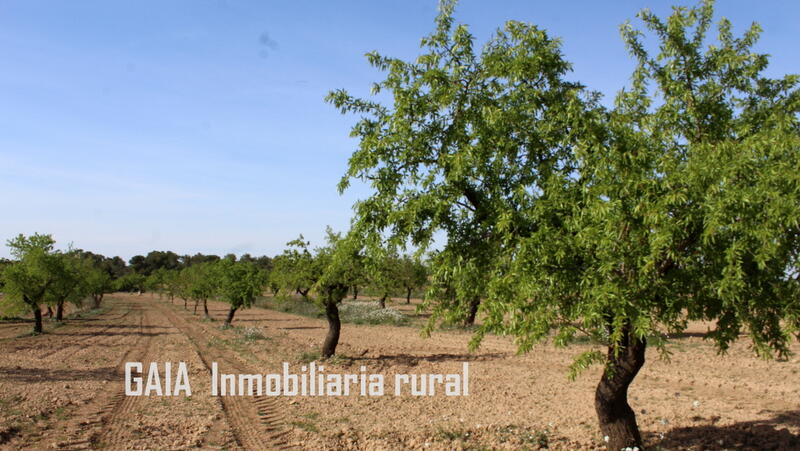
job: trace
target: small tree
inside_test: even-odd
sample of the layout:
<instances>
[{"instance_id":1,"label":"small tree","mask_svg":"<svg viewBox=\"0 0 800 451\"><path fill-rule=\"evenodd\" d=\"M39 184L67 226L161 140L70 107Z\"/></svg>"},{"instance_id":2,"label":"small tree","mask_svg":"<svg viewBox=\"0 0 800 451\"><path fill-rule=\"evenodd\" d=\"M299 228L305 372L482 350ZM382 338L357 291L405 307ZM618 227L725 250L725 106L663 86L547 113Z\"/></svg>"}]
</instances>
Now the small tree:
<instances>
[{"instance_id":1,"label":"small tree","mask_svg":"<svg viewBox=\"0 0 800 451\"><path fill-rule=\"evenodd\" d=\"M147 284L147 278L145 275L135 272L131 272L126 274L113 282L113 288L118 291L131 292L136 292L140 294L145 291Z\"/></svg>"},{"instance_id":2,"label":"small tree","mask_svg":"<svg viewBox=\"0 0 800 451\"><path fill-rule=\"evenodd\" d=\"M54 241L50 235L35 234L28 237L21 234L15 238L8 240L7 244L13 257L17 260L6 267L3 272L5 296L9 302L20 303L30 309L34 316L34 323L33 334L43 333L41 306L46 301L52 287L63 273L61 257L53 252Z\"/></svg>"},{"instance_id":3,"label":"small tree","mask_svg":"<svg viewBox=\"0 0 800 451\"><path fill-rule=\"evenodd\" d=\"M403 287L400 272L401 261L396 254L388 253L383 248L379 248L370 253L365 259L364 269L370 286L377 293L379 306L382 308L386 307L386 299Z\"/></svg>"},{"instance_id":4,"label":"small tree","mask_svg":"<svg viewBox=\"0 0 800 451\"><path fill-rule=\"evenodd\" d=\"M308 248L309 244L300 234L299 238L287 243L288 248L279 256L273 260L273 266L270 276L271 283L278 287L286 289L290 293L296 292L302 296L304 300L309 301L308 295L312 287L319 277L321 269Z\"/></svg>"},{"instance_id":5,"label":"small tree","mask_svg":"<svg viewBox=\"0 0 800 451\"><path fill-rule=\"evenodd\" d=\"M111 276L103 269L91 265L85 270L84 277L84 281L87 292L91 295L93 302L93 308L100 308L103 299L105 294L112 292L115 286L122 286L122 280L126 279L127 275L117 280L117 283L113 282Z\"/></svg>"},{"instance_id":6,"label":"small tree","mask_svg":"<svg viewBox=\"0 0 800 451\"><path fill-rule=\"evenodd\" d=\"M57 253L56 257L61 260L57 266L58 272L53 283L45 296L45 302L56 307L56 321L63 321L64 304L68 302L78 306L82 305L82 301L87 294L87 286L85 280L88 261L83 260L78 253L72 251L65 253Z\"/></svg>"},{"instance_id":7,"label":"small tree","mask_svg":"<svg viewBox=\"0 0 800 451\"><path fill-rule=\"evenodd\" d=\"M399 283L406 291L406 303L410 304L413 291L422 288L426 285L428 276L427 267L418 259L407 255L400 258L397 273Z\"/></svg>"},{"instance_id":8,"label":"small tree","mask_svg":"<svg viewBox=\"0 0 800 451\"><path fill-rule=\"evenodd\" d=\"M185 277L186 289L186 295L195 301L194 312L196 314L198 304L202 303L205 317L210 319L207 303L208 299L214 296L218 286L217 273L214 269L214 263L199 263L186 268L182 272L182 277Z\"/></svg>"},{"instance_id":9,"label":"small tree","mask_svg":"<svg viewBox=\"0 0 800 451\"><path fill-rule=\"evenodd\" d=\"M224 324L229 327L236 311L241 308L249 308L253 303L256 297L261 295L267 282L265 274L254 263L243 261L237 261L228 258L224 258L215 264L216 279L218 283L218 294L220 299L230 304L230 309Z\"/></svg>"},{"instance_id":10,"label":"small tree","mask_svg":"<svg viewBox=\"0 0 800 451\"><path fill-rule=\"evenodd\" d=\"M316 250L315 260L321 269L319 278L313 285L314 292L318 294L317 301L318 305L323 308L328 322L328 331L322 346L321 356L328 359L334 355L338 345L341 329L341 321L339 315L338 306L347 294L348 290L357 274L353 272L353 268L361 266L360 246L356 244L358 242L350 237L342 238L340 234L334 232L328 227L327 234L327 245Z\"/></svg>"}]
</instances>

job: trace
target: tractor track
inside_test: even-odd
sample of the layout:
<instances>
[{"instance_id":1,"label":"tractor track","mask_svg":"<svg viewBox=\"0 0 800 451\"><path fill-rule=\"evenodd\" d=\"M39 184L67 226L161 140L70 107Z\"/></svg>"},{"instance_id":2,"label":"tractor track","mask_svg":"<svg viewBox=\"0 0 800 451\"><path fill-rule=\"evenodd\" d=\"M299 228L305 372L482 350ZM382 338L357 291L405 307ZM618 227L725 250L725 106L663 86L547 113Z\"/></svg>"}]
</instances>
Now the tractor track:
<instances>
[{"instance_id":1,"label":"tractor track","mask_svg":"<svg viewBox=\"0 0 800 451\"><path fill-rule=\"evenodd\" d=\"M231 396L219 396L217 398L231 426L238 445L245 449L259 450L266 449L292 449L285 438L289 431L284 427L285 421L280 402L272 397L258 396L247 397ZM236 353L231 355L225 354L205 345L208 332L200 325L184 318L171 309L157 306L181 332L188 337L196 352L207 369L211 371L211 363L215 361L242 374L254 374L258 372L251 369L247 361Z\"/></svg>"},{"instance_id":2,"label":"tractor track","mask_svg":"<svg viewBox=\"0 0 800 451\"><path fill-rule=\"evenodd\" d=\"M94 449L100 447L119 447L124 443L120 433L123 429L108 427L119 419L129 413L141 398L133 396L125 396L124 391L120 391L118 386L113 386L107 393L98 396L99 408L97 403L87 406L90 411L77 417L83 419L75 430L75 434L68 441L59 444L59 449L72 450ZM151 320L146 309L139 308L139 327L138 334L133 344L122 354L114 368L113 374L122 379L125 363L129 361L145 361L152 352L153 334L145 333L145 326L151 325Z\"/></svg>"},{"instance_id":3,"label":"tractor track","mask_svg":"<svg viewBox=\"0 0 800 451\"><path fill-rule=\"evenodd\" d=\"M56 355L61 359L69 358L83 351L89 350L92 346L101 341L106 337L110 336L112 341L112 345L122 342L125 337L118 335L105 335L109 330L119 328L119 325L113 323L104 326L100 329L66 343L59 347L45 351L36 357L40 359L44 359ZM127 310L118 316L113 318L104 318L103 321L113 322L122 320L128 316L133 310L141 310L128 305ZM64 336L69 336L66 334L56 334L53 335Z\"/></svg>"}]
</instances>

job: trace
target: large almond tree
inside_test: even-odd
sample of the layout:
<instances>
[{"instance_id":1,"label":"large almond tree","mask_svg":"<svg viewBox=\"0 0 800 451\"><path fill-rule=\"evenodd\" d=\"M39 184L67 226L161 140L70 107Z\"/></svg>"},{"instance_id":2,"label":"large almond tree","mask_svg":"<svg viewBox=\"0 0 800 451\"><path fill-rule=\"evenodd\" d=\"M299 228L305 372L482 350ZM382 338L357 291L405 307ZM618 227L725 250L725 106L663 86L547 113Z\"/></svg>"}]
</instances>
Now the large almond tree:
<instances>
[{"instance_id":1,"label":"large almond tree","mask_svg":"<svg viewBox=\"0 0 800 451\"><path fill-rule=\"evenodd\" d=\"M651 56L641 33L626 23L621 32L637 65L630 86L618 94L614 108L600 108L597 96L565 78L570 69L557 41L534 25L508 21L478 52L467 28L452 21L453 2L442 2L434 33L422 40L423 53L413 62L370 53L367 59L388 75L373 88L388 93L391 102L355 98L342 90L332 92L327 99L342 111L360 115L351 135L360 140L339 189L358 179L371 185L372 195L357 203L353 230L369 246L411 244L424 252L438 235L441 258L431 258L432 284L442 280L466 293L486 292L480 307L485 316L471 344L475 347L486 332L516 335L520 351L530 351L537 342L550 338L558 345L567 345L580 333L589 334L598 346L576 358L571 375L594 362L605 366L594 397L601 432L610 451L643 446L634 413L627 401L627 389L644 364L647 344L665 352L666 334L683 330L691 319L714 321L708 336L723 350L745 331L761 356L786 355L791 334L798 331L798 252L800 248L800 98L795 75L772 80L763 75L768 58L751 50L760 30L755 25L741 37L733 37L729 21L719 20L716 43L710 45L706 36L714 20L711 1L694 8L677 8L665 21L646 11L639 16L659 46ZM433 299L434 312L446 316L469 305L441 296Z\"/></svg>"}]
</instances>

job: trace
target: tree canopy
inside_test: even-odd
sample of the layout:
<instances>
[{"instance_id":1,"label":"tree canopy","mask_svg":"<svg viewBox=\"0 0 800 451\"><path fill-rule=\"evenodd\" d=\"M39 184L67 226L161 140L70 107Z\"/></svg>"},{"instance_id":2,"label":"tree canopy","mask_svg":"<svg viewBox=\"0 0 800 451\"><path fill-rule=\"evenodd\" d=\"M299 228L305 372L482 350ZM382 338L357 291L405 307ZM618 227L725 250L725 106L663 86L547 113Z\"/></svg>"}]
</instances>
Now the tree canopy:
<instances>
[{"instance_id":1,"label":"tree canopy","mask_svg":"<svg viewBox=\"0 0 800 451\"><path fill-rule=\"evenodd\" d=\"M797 262L800 215L799 107L796 75L771 80L763 75L768 56L751 51L760 31L756 24L741 37L733 37L729 21L720 19L715 43L706 38L714 17L710 0L692 8L678 8L664 21L646 10L638 16L660 45L654 55L647 49L645 32L623 24L622 36L636 64L630 86L619 93L612 109L600 106L597 95L565 77L570 69L558 42L537 26L510 21L478 52L466 26L453 23L454 2L443 1L434 32L422 40L423 54L412 62L368 53L370 64L386 72L386 79L373 85L373 92L388 91L391 104L356 98L339 89L327 97L340 111L361 116L350 133L360 140L339 189L345 189L354 178L371 184L372 195L357 203L353 228L368 246L413 246L422 251L431 249L435 234L444 234L437 257L431 259L434 287L449 287L466 296L485 293L485 319L471 343L476 347L486 332L516 335L520 351L529 351L534 344L551 336L557 345L568 345L578 333L586 333L606 348L577 357L572 374L594 361L606 366L595 396L601 430L609 439L609 450L642 445L633 411L627 403L627 388L644 362L647 342L664 351L665 334L683 330L690 319L716 320L708 336L723 350L745 330L761 356L785 355L790 334L798 330ZM465 302L454 302L446 290L433 290L436 318L464 310Z\"/></svg>"}]
</instances>

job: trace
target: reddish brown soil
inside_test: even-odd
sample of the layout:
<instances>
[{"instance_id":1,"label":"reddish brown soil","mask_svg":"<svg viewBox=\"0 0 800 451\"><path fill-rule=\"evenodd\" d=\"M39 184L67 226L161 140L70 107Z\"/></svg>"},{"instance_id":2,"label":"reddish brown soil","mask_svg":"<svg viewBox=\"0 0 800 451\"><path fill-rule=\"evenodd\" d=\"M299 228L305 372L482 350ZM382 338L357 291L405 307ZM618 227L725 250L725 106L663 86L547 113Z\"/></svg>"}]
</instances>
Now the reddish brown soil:
<instances>
[{"instance_id":1,"label":"reddish brown soil","mask_svg":"<svg viewBox=\"0 0 800 451\"><path fill-rule=\"evenodd\" d=\"M212 323L183 310L183 302L172 304L153 296L113 295L106 300L107 311L96 316L71 321L38 337L20 337L20 324L0 324L0 446L17 449L65 448L152 449L265 449L287 447L314 449L533 449L603 449L592 403L599 367L589 370L574 382L567 381L567 366L588 344L560 350L545 344L519 357L510 338L487 337L478 353L465 352L470 333L462 331L440 332L425 340L414 327L343 325L339 357L324 363L326 373L358 373L361 366L386 377L385 397L210 397L208 367L215 361L225 373L275 373L287 361L295 372L317 352L325 333L325 321L256 308L237 312L233 329L222 330L218 327L227 310L224 304L211 302ZM648 362L632 386L630 398L649 449L787 449L800 449L800 359L795 356L784 362L757 360L743 338L724 356L717 356L712 346L699 337L707 326L694 323L686 335L675 339L671 364L659 359L654 350L648 351ZM122 369L125 361L188 362L192 397L124 397ZM470 362L470 396L394 397L394 374L444 374L461 372L462 362ZM258 328L265 339L245 340L244 328Z\"/></svg>"}]
</instances>

